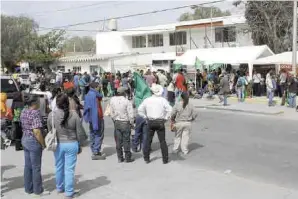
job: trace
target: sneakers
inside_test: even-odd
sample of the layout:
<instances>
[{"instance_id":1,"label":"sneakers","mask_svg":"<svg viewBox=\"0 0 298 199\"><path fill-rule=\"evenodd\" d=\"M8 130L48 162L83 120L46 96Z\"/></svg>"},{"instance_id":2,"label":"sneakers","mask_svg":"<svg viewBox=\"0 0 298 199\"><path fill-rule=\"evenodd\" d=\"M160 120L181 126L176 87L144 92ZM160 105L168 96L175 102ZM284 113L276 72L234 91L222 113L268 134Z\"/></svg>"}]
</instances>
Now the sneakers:
<instances>
[{"instance_id":1,"label":"sneakers","mask_svg":"<svg viewBox=\"0 0 298 199\"><path fill-rule=\"evenodd\" d=\"M33 194L34 199L35 198L39 198L50 195L51 194L50 191L44 191L40 194Z\"/></svg>"},{"instance_id":2,"label":"sneakers","mask_svg":"<svg viewBox=\"0 0 298 199\"><path fill-rule=\"evenodd\" d=\"M93 159L91 160L105 160L106 159L105 154L101 154L101 152L100 152L93 154L91 158Z\"/></svg>"},{"instance_id":3,"label":"sneakers","mask_svg":"<svg viewBox=\"0 0 298 199\"><path fill-rule=\"evenodd\" d=\"M118 158L118 163L123 163L124 162L124 158L120 158L119 160Z\"/></svg>"},{"instance_id":4,"label":"sneakers","mask_svg":"<svg viewBox=\"0 0 298 199\"><path fill-rule=\"evenodd\" d=\"M75 198L80 196L79 192L73 192L75 193L71 196L65 196L65 199L70 199Z\"/></svg>"},{"instance_id":5,"label":"sneakers","mask_svg":"<svg viewBox=\"0 0 298 199\"><path fill-rule=\"evenodd\" d=\"M134 162L134 159L132 158L128 158L124 160L126 161L124 162L129 163Z\"/></svg>"}]
</instances>

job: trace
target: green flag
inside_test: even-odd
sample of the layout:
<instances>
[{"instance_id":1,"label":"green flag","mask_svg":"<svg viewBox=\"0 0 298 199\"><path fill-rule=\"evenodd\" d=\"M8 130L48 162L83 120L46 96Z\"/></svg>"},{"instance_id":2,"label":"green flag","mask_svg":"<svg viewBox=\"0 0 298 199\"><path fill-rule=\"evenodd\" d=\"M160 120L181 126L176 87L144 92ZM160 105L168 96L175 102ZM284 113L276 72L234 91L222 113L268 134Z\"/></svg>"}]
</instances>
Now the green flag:
<instances>
[{"instance_id":1,"label":"green flag","mask_svg":"<svg viewBox=\"0 0 298 199\"><path fill-rule=\"evenodd\" d=\"M174 71L180 70L182 68L182 64L177 63L175 64L174 65Z\"/></svg>"},{"instance_id":2,"label":"green flag","mask_svg":"<svg viewBox=\"0 0 298 199\"><path fill-rule=\"evenodd\" d=\"M151 91L149 87L143 78L138 73L134 72L133 75L134 75L134 79L135 95L135 104L138 109L139 105L143 102L143 100L151 96Z\"/></svg>"},{"instance_id":3,"label":"green flag","mask_svg":"<svg viewBox=\"0 0 298 199\"><path fill-rule=\"evenodd\" d=\"M199 60L196 56L195 67L198 71L198 69L202 70L203 68L203 66L204 62Z\"/></svg>"}]
</instances>

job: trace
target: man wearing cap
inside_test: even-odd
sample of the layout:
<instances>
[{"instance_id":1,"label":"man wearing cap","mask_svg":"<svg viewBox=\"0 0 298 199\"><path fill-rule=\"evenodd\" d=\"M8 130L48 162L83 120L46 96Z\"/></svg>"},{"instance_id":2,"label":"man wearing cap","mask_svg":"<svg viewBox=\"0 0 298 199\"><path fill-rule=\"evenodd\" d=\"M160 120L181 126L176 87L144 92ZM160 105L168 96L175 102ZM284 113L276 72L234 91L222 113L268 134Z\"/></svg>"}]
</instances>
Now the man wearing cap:
<instances>
[{"instance_id":1,"label":"man wearing cap","mask_svg":"<svg viewBox=\"0 0 298 199\"><path fill-rule=\"evenodd\" d=\"M162 85L152 84L151 90L153 94L151 97L145 99L139 107L138 110L138 114L142 117L146 119L148 124L148 134L143 151L145 163L150 163L150 150L154 133L157 132L160 143L163 161L164 165L168 163L168 149L167 144L165 138L165 122L170 118L171 114L172 108L169 103L166 99L162 97L163 91Z\"/></svg>"},{"instance_id":2,"label":"man wearing cap","mask_svg":"<svg viewBox=\"0 0 298 199\"><path fill-rule=\"evenodd\" d=\"M111 98L110 103L110 113L111 117L114 122L114 134L116 145L116 149L118 158L118 162L120 163L124 161L128 163L134 161L131 157L130 144L130 140L131 126L133 125L134 121L134 115L132 103L125 97L126 90L127 89L123 87L119 87L117 90L117 95ZM125 160L123 157L123 149L125 154Z\"/></svg>"}]
</instances>

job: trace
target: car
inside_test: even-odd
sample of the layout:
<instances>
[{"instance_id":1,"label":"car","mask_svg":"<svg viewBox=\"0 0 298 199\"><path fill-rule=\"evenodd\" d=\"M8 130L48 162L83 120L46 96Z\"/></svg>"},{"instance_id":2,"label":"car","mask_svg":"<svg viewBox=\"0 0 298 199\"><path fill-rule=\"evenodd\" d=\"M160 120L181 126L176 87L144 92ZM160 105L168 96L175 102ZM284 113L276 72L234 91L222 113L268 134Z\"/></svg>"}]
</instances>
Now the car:
<instances>
[{"instance_id":1,"label":"car","mask_svg":"<svg viewBox=\"0 0 298 199\"><path fill-rule=\"evenodd\" d=\"M16 81L13 78L13 77L7 75L3 76L1 74L1 92L7 94L7 106L10 107L11 107L14 93L19 91L20 90L18 85Z\"/></svg>"}]
</instances>

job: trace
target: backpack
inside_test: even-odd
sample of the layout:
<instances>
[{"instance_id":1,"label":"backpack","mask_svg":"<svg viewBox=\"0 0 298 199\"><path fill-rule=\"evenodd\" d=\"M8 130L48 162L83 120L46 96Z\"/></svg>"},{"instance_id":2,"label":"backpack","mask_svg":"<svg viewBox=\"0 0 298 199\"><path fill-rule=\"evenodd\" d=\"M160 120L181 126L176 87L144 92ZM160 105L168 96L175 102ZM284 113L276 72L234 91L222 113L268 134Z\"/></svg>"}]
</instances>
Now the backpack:
<instances>
[{"instance_id":1,"label":"backpack","mask_svg":"<svg viewBox=\"0 0 298 199\"><path fill-rule=\"evenodd\" d=\"M237 83L237 87L242 87L243 85L243 81L241 77L239 79L238 77Z\"/></svg>"}]
</instances>

